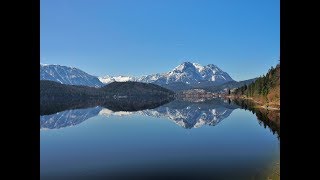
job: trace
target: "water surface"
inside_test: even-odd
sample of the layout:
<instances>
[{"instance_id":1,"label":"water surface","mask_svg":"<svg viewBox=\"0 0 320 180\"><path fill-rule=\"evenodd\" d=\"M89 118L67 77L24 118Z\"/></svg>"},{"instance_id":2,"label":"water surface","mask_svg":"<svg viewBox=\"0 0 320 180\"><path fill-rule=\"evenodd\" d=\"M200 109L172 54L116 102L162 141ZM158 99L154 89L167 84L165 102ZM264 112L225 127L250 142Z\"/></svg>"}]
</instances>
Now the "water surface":
<instances>
[{"instance_id":1,"label":"water surface","mask_svg":"<svg viewBox=\"0 0 320 180\"><path fill-rule=\"evenodd\" d=\"M194 179L210 179L219 177L225 179L265 179L275 173L274 169L280 158L280 143L279 134L260 120L251 111L243 109L236 105L227 101L217 100L194 103L179 101L174 101L155 108L136 111L114 111L101 106L79 109L67 110L48 115L40 115L40 126L41 142L40 147L41 179L106 179L118 179L122 178L127 179L149 177L180 177Z\"/></svg>"}]
</instances>

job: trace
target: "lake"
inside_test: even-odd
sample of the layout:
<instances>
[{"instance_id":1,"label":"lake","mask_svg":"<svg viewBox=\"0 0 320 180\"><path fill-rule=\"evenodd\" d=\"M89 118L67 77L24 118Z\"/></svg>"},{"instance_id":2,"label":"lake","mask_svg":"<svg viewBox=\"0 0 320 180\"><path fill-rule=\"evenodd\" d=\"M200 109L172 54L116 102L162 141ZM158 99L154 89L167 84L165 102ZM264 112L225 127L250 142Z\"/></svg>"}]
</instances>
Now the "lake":
<instances>
[{"instance_id":1,"label":"lake","mask_svg":"<svg viewBox=\"0 0 320 180\"><path fill-rule=\"evenodd\" d=\"M176 100L152 109L147 109L136 111L111 110L103 106L96 106L78 109L67 110L44 115L40 115L40 171L41 179L134 179L152 179L161 177L165 180L169 177L185 179L265 179L270 178L279 179L280 167L280 131L271 126L264 120L258 119L256 113L224 100L217 99L203 102L188 102Z\"/></svg>"}]
</instances>

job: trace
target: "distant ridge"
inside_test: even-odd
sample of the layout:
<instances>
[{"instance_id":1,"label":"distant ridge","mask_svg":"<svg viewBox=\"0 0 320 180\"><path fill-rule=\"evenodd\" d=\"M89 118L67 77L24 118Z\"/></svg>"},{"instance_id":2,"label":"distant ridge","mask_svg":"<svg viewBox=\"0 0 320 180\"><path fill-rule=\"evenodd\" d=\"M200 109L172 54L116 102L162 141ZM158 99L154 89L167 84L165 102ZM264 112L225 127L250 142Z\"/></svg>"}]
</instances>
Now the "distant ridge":
<instances>
[{"instance_id":1,"label":"distant ridge","mask_svg":"<svg viewBox=\"0 0 320 180\"><path fill-rule=\"evenodd\" d=\"M100 81L106 84L116 81L120 82L129 81L135 81L139 82L152 83L160 85L166 85L176 83L183 83L188 85L192 85L197 84L204 82L210 82L216 85L225 83L230 81L234 81L229 75L229 74L223 71L215 65L211 64L204 66L197 63L185 62L179 65L169 72L160 74L160 73L139 77L119 76L113 76L115 77L109 76L99 77Z\"/></svg>"}]
</instances>

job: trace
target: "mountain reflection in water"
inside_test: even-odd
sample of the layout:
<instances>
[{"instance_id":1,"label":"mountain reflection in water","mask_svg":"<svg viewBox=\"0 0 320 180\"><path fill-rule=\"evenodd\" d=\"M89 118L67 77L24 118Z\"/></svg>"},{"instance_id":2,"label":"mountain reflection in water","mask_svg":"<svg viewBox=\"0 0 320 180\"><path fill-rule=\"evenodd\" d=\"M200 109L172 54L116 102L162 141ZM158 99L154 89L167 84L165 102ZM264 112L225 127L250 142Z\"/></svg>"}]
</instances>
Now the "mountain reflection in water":
<instances>
[{"instance_id":1,"label":"mountain reflection in water","mask_svg":"<svg viewBox=\"0 0 320 180\"><path fill-rule=\"evenodd\" d=\"M90 118L98 115L99 113L103 108L99 106L96 107L83 109L76 109L68 110L49 115L44 115L40 116L40 129L57 129L65 127L74 126L81 123L86 120Z\"/></svg>"},{"instance_id":2,"label":"mountain reflection in water","mask_svg":"<svg viewBox=\"0 0 320 180\"><path fill-rule=\"evenodd\" d=\"M267 112L267 113L251 108L251 104L242 104L238 102L234 103L229 100L223 100L219 98L198 102L192 102L180 100L175 100L170 102L166 101L159 102L153 101L124 100L115 102L97 102L95 107L92 107L93 103L91 101L88 105L90 108L75 109L67 110L48 115L40 115L40 129L57 129L65 127L74 126L81 123L90 118L98 115L105 116L123 116L136 114L139 115L170 119L175 123L180 126L187 129L198 128L204 125L215 126L230 115L237 108L247 109L255 113L259 120L259 124L263 124L266 129L266 125L271 129L273 133L277 133L278 137L280 136L280 125L269 119L270 114L275 114L272 112ZM50 107L46 109L43 111L51 112ZM279 116L271 117L278 120ZM67 105L62 106L67 108Z\"/></svg>"}]
</instances>

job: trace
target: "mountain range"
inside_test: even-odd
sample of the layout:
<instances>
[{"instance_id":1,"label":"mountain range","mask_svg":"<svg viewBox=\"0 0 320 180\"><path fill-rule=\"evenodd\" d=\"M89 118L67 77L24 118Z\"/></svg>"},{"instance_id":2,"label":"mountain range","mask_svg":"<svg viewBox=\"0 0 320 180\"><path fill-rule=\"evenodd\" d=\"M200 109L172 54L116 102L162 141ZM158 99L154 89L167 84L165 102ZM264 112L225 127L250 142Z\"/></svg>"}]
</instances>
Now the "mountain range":
<instances>
[{"instance_id":1,"label":"mountain range","mask_svg":"<svg viewBox=\"0 0 320 180\"><path fill-rule=\"evenodd\" d=\"M184 62L179 65L169 72L153 74L140 77L120 76L113 76L115 77L109 76L99 77L99 80L105 84L116 81L122 82L127 81L134 81L148 83L152 83L160 85L166 85L174 83L184 83L190 85L198 84L204 82L211 82L216 85L225 83L230 81L234 81L229 75L229 74L223 71L215 65L211 64L205 66L195 63L188 62Z\"/></svg>"},{"instance_id":2,"label":"mountain range","mask_svg":"<svg viewBox=\"0 0 320 180\"><path fill-rule=\"evenodd\" d=\"M256 79L252 79L247 81L238 82L232 79L229 74L225 72L215 65L214 64L210 64L203 66L197 63L188 62L184 62L179 65L169 72L147 75L139 77L123 76L106 76L98 77L90 75L79 69L65 66L57 65L46 65L40 64L40 80L47 80L54 81L58 82L62 84L79 85L89 86L94 87L101 87L109 84L113 82L124 82L131 81L156 84L173 91L179 91L191 89L203 89L214 92L218 91L222 91L228 88L235 88L239 87L245 83L251 83Z\"/></svg>"}]
</instances>

